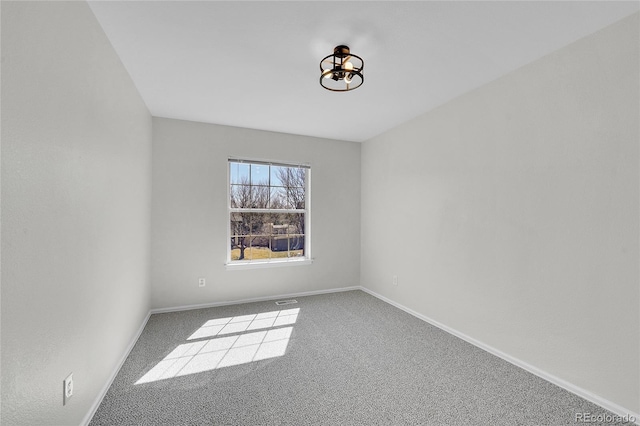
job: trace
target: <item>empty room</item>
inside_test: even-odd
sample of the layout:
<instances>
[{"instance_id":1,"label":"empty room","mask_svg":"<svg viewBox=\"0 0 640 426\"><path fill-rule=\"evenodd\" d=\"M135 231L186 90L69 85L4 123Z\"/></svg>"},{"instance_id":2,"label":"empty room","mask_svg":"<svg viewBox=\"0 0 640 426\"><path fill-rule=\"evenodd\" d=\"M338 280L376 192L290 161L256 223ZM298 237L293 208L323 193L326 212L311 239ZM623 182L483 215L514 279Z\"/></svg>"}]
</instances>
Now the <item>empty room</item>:
<instances>
[{"instance_id":1,"label":"empty room","mask_svg":"<svg viewBox=\"0 0 640 426\"><path fill-rule=\"evenodd\" d=\"M0 424L10 426L191 425L507 425L640 424L640 2L629 1L1 1L1 177Z\"/></svg>"}]
</instances>

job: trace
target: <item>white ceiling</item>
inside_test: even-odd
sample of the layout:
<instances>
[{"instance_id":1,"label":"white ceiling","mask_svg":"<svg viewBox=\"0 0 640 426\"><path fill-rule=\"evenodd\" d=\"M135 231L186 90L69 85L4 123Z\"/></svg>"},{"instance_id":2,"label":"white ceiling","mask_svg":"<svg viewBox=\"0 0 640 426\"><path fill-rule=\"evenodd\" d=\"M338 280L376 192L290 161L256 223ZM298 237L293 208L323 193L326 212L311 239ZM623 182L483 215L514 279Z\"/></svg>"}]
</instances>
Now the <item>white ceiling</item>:
<instances>
[{"instance_id":1,"label":"white ceiling","mask_svg":"<svg viewBox=\"0 0 640 426\"><path fill-rule=\"evenodd\" d=\"M353 141L364 141L473 89L499 77L639 10L639 3L603 1L521 2L477 1L347 2L317 1L280 2L158 1L89 1L90 5L133 80L152 115L211 123ZM346 44L365 61L365 83L357 90L345 93L328 92L319 85L319 61L340 44Z\"/></svg>"}]
</instances>

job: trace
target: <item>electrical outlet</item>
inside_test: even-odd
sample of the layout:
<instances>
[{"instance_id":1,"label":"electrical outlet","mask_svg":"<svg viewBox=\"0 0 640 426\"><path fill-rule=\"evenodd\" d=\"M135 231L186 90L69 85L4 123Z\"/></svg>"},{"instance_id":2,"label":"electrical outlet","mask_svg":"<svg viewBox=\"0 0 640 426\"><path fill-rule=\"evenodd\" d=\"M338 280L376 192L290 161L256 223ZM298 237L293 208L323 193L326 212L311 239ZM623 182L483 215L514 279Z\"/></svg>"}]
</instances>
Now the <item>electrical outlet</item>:
<instances>
[{"instance_id":1,"label":"electrical outlet","mask_svg":"<svg viewBox=\"0 0 640 426\"><path fill-rule=\"evenodd\" d=\"M200 287L204 287L206 284L205 278L199 278L198 282L199 286Z\"/></svg>"},{"instance_id":2,"label":"electrical outlet","mask_svg":"<svg viewBox=\"0 0 640 426\"><path fill-rule=\"evenodd\" d=\"M72 397L73 393L73 374L71 373L68 377L64 379L63 384L63 405L66 405L69 399Z\"/></svg>"},{"instance_id":3,"label":"electrical outlet","mask_svg":"<svg viewBox=\"0 0 640 426\"><path fill-rule=\"evenodd\" d=\"M393 275L393 277L392 281L394 286L397 286L398 284L398 279L397 275Z\"/></svg>"}]
</instances>

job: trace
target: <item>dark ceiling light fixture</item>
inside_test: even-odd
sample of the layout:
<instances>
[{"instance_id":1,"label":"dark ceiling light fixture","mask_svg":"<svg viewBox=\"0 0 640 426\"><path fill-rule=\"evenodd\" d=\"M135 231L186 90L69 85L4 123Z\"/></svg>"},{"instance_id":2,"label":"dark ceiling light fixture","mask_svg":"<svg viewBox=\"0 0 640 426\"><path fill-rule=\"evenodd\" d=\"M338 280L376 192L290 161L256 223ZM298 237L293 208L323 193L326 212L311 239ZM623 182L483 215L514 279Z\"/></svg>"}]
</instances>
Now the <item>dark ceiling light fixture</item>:
<instances>
[{"instance_id":1,"label":"dark ceiling light fixture","mask_svg":"<svg viewBox=\"0 0 640 426\"><path fill-rule=\"evenodd\" d=\"M349 47L345 45L340 45L334 48L334 53L325 57L320 63L321 74L320 79L320 83L325 89L333 91L342 92L353 90L361 86L364 81L363 71L364 65L364 61L358 56L351 53Z\"/></svg>"}]
</instances>

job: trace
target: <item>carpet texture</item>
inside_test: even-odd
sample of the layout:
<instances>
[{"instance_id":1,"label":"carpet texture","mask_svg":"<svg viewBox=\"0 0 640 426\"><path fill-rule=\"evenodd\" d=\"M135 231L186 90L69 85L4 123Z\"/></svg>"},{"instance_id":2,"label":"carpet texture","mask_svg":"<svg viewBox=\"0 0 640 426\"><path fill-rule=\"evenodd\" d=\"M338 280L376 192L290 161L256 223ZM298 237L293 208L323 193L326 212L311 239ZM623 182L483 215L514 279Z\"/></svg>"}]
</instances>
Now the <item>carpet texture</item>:
<instances>
[{"instance_id":1,"label":"carpet texture","mask_svg":"<svg viewBox=\"0 0 640 426\"><path fill-rule=\"evenodd\" d=\"M153 315L92 419L90 426L139 425L576 425L576 413L613 415L599 407L361 291L346 292L296 298L297 304L278 306L272 301Z\"/></svg>"}]
</instances>

